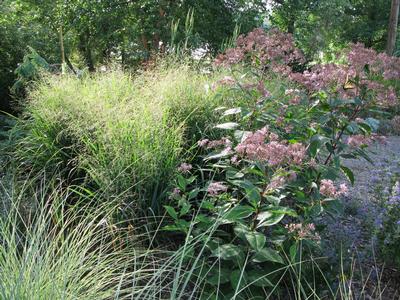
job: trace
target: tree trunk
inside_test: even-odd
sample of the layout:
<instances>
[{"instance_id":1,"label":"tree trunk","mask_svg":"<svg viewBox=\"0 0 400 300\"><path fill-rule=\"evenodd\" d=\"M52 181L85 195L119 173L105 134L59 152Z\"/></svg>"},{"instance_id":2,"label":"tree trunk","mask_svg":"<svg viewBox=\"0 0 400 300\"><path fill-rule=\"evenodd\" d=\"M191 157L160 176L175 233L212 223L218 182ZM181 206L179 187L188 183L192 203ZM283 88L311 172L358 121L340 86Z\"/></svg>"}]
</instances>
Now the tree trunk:
<instances>
[{"instance_id":1,"label":"tree trunk","mask_svg":"<svg viewBox=\"0 0 400 300\"><path fill-rule=\"evenodd\" d=\"M59 30L59 41L60 45L61 59L61 71L63 75L65 72L65 52L64 48L63 33L63 27L61 26Z\"/></svg>"},{"instance_id":2,"label":"tree trunk","mask_svg":"<svg viewBox=\"0 0 400 300\"><path fill-rule=\"evenodd\" d=\"M399 8L400 4L400 0L392 0L391 10L389 22L388 35L386 53L389 55L393 55L394 49L395 49L396 37L398 21Z\"/></svg>"},{"instance_id":3,"label":"tree trunk","mask_svg":"<svg viewBox=\"0 0 400 300\"><path fill-rule=\"evenodd\" d=\"M83 31L79 36L79 42L78 46L79 50L83 56L86 64L88 68L89 72L94 72L95 70L94 64L92 56L92 53L90 45L90 34L88 30Z\"/></svg>"},{"instance_id":4,"label":"tree trunk","mask_svg":"<svg viewBox=\"0 0 400 300\"><path fill-rule=\"evenodd\" d=\"M295 26L295 24L294 17L292 16L288 23L287 32L291 34L294 34Z\"/></svg>"}]
</instances>

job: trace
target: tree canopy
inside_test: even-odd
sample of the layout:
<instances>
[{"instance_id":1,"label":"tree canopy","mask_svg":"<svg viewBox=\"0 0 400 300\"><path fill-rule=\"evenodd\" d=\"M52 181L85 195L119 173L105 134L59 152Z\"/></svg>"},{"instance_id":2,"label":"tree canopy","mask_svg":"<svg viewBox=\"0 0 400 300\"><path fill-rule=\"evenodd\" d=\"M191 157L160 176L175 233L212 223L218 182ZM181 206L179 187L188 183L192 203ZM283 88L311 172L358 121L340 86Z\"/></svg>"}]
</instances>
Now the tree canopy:
<instances>
[{"instance_id":1,"label":"tree canopy","mask_svg":"<svg viewBox=\"0 0 400 300\"><path fill-rule=\"evenodd\" d=\"M293 34L297 43L310 60L315 59L319 53L342 48L347 42L361 42L380 51L385 48L390 9L390 0L317 0L313 1L303 0L155 0L3 0L0 9L0 96L2 100L9 97L9 89L15 79L14 71L28 51L28 45L34 49L51 64L60 65L65 62L94 72L97 65L113 60L128 68L148 59L154 53L167 52L173 35L175 43L186 38L185 23L189 12L193 13L193 22L188 41L191 48L203 47L214 53L218 52L225 41L230 38L238 26L243 34L259 26L275 27ZM1 109L5 109L4 102Z\"/></svg>"}]
</instances>

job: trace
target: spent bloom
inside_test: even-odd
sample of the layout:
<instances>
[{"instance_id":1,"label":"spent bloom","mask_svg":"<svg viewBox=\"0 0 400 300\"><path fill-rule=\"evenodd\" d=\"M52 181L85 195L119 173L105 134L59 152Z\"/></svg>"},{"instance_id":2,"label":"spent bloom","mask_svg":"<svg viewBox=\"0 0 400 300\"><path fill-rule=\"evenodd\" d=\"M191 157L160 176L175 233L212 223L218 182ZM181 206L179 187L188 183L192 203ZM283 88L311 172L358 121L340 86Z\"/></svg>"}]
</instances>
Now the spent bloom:
<instances>
[{"instance_id":1,"label":"spent bloom","mask_svg":"<svg viewBox=\"0 0 400 300\"><path fill-rule=\"evenodd\" d=\"M297 61L304 62L304 57L300 51L295 47L293 38L291 34L280 32L279 30L273 29L266 32L261 28L257 28L246 35L242 35L238 37L235 48L228 49L225 53L218 56L215 61L215 65L219 65L228 66L236 64L242 61L251 54L258 57L263 64L269 64L270 69L276 72L286 73L290 73L291 70L289 64Z\"/></svg>"},{"instance_id":2,"label":"spent bloom","mask_svg":"<svg viewBox=\"0 0 400 300\"><path fill-rule=\"evenodd\" d=\"M386 143L386 137L381 135L373 134L370 136L366 136L358 134L358 135L349 136L346 142L349 146L354 147L366 146L370 145L374 142L377 142L382 144Z\"/></svg>"},{"instance_id":3,"label":"spent bloom","mask_svg":"<svg viewBox=\"0 0 400 300\"><path fill-rule=\"evenodd\" d=\"M281 176L277 176L272 179L266 188L265 192L272 191L270 190L275 190L282 187L286 182L286 181L285 177Z\"/></svg>"},{"instance_id":4,"label":"spent bloom","mask_svg":"<svg viewBox=\"0 0 400 300\"><path fill-rule=\"evenodd\" d=\"M207 189L207 191L211 196L215 196L221 193L226 192L228 188L221 182L214 182L210 183Z\"/></svg>"},{"instance_id":5,"label":"spent bloom","mask_svg":"<svg viewBox=\"0 0 400 300\"><path fill-rule=\"evenodd\" d=\"M179 197L181 195L181 191L180 189L176 187L176 189L175 187L170 195L170 199L173 199Z\"/></svg>"},{"instance_id":6,"label":"spent bloom","mask_svg":"<svg viewBox=\"0 0 400 300\"><path fill-rule=\"evenodd\" d=\"M212 84L212 90L214 90L219 86L231 86L235 85L236 81L233 77L229 76L226 76L216 82Z\"/></svg>"},{"instance_id":7,"label":"spent bloom","mask_svg":"<svg viewBox=\"0 0 400 300\"><path fill-rule=\"evenodd\" d=\"M398 180L393 187L392 193L388 200L387 204L390 205L396 206L400 206L400 183Z\"/></svg>"},{"instance_id":8,"label":"spent bloom","mask_svg":"<svg viewBox=\"0 0 400 300\"><path fill-rule=\"evenodd\" d=\"M223 138L219 140L215 140L203 139L198 141L197 143L199 147L207 149L212 149L221 147L230 148L232 144L232 142L227 138Z\"/></svg>"},{"instance_id":9,"label":"spent bloom","mask_svg":"<svg viewBox=\"0 0 400 300\"><path fill-rule=\"evenodd\" d=\"M319 191L321 195L332 198L336 198L342 195L346 195L348 193L348 189L347 185L343 183L339 185L339 189L336 188L332 180L326 179L322 179L321 182Z\"/></svg>"},{"instance_id":10,"label":"spent bloom","mask_svg":"<svg viewBox=\"0 0 400 300\"><path fill-rule=\"evenodd\" d=\"M187 173L193 168L191 164L186 163L182 163L178 168L178 171L182 173Z\"/></svg>"},{"instance_id":11,"label":"spent bloom","mask_svg":"<svg viewBox=\"0 0 400 300\"><path fill-rule=\"evenodd\" d=\"M273 133L269 133L267 128L264 128L253 133L248 134L246 138L242 142L237 145L235 149L238 154L243 157L246 157L253 160L266 161L271 166L276 166L287 163L288 164L301 164L305 157L306 153L306 148L301 143L296 143L287 145L285 141L279 141L277 135ZM266 143L267 137L269 141Z\"/></svg>"},{"instance_id":12,"label":"spent bloom","mask_svg":"<svg viewBox=\"0 0 400 300\"><path fill-rule=\"evenodd\" d=\"M315 226L313 223L302 225L304 224L298 223L293 223L285 225L285 227L289 233L295 234L300 239L307 239L319 241L321 239L319 235L315 230L316 230Z\"/></svg>"},{"instance_id":13,"label":"spent bloom","mask_svg":"<svg viewBox=\"0 0 400 300\"><path fill-rule=\"evenodd\" d=\"M201 140L200 140L197 142L198 146L202 148L206 147L207 143L208 145L209 139L203 139Z\"/></svg>"},{"instance_id":14,"label":"spent bloom","mask_svg":"<svg viewBox=\"0 0 400 300\"><path fill-rule=\"evenodd\" d=\"M358 134L360 135L354 135L349 137L346 142L349 146L354 147L358 147L366 145L370 145L372 142L372 141L371 137L366 136L362 135Z\"/></svg>"}]
</instances>

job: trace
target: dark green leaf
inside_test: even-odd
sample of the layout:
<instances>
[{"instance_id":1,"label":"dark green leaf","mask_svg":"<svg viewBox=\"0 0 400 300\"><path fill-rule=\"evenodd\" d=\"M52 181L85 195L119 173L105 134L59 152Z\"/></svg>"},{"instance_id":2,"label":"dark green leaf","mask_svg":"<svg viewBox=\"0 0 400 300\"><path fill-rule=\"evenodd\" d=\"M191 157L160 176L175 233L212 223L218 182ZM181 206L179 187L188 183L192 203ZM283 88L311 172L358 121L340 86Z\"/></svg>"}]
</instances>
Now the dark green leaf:
<instances>
[{"instance_id":1,"label":"dark green leaf","mask_svg":"<svg viewBox=\"0 0 400 300\"><path fill-rule=\"evenodd\" d=\"M342 166L340 167L343 172L349 180L350 181L353 186L354 184L354 180L355 180L353 172L348 168L344 166Z\"/></svg>"},{"instance_id":2,"label":"dark green leaf","mask_svg":"<svg viewBox=\"0 0 400 300\"><path fill-rule=\"evenodd\" d=\"M255 209L253 207L246 205L238 205L228 211L227 214L223 215L225 216L223 217L229 221L235 221L243 219L248 217L255 212Z\"/></svg>"},{"instance_id":3,"label":"dark green leaf","mask_svg":"<svg viewBox=\"0 0 400 300\"><path fill-rule=\"evenodd\" d=\"M212 269L212 275L206 279L208 283L209 283L215 286L226 283L230 281L231 270L229 269L227 269L219 268L216 267Z\"/></svg>"},{"instance_id":4,"label":"dark green leaf","mask_svg":"<svg viewBox=\"0 0 400 300\"><path fill-rule=\"evenodd\" d=\"M220 246L216 249L212 253L214 257L218 257L218 258L226 260L236 259L241 256L242 252L240 248L238 246L231 244L225 244Z\"/></svg>"},{"instance_id":5,"label":"dark green leaf","mask_svg":"<svg viewBox=\"0 0 400 300\"><path fill-rule=\"evenodd\" d=\"M231 285L234 290L244 287L246 285L245 274L245 273L240 270L236 270L232 272L230 278ZM239 285L240 283L240 287Z\"/></svg>"},{"instance_id":6,"label":"dark green leaf","mask_svg":"<svg viewBox=\"0 0 400 300\"><path fill-rule=\"evenodd\" d=\"M274 284L273 284L268 280L266 274L268 273L266 272L255 270L251 270L248 274L247 279L249 284L260 287L274 287Z\"/></svg>"},{"instance_id":7,"label":"dark green leaf","mask_svg":"<svg viewBox=\"0 0 400 300\"><path fill-rule=\"evenodd\" d=\"M245 189L246 194L245 195L246 197L253 206L256 207L261 200L261 196L259 191L257 187L253 185L250 181L246 180L236 180L231 182L233 183L233 184L242 188Z\"/></svg>"},{"instance_id":8,"label":"dark green leaf","mask_svg":"<svg viewBox=\"0 0 400 300\"><path fill-rule=\"evenodd\" d=\"M245 236L248 242L253 249L253 250L257 251L261 250L264 246L266 242L266 238L264 234L258 232L252 231L245 233Z\"/></svg>"},{"instance_id":9,"label":"dark green leaf","mask_svg":"<svg viewBox=\"0 0 400 300\"><path fill-rule=\"evenodd\" d=\"M175 220L179 219L178 218L178 215L174 208L170 206L164 206L164 207L169 215Z\"/></svg>"},{"instance_id":10,"label":"dark green leaf","mask_svg":"<svg viewBox=\"0 0 400 300\"><path fill-rule=\"evenodd\" d=\"M261 263L262 262L268 262L266 261L273 262L283 264L284 264L284 262L278 251L274 250L270 248L264 248L260 250L254 255L253 260L255 262Z\"/></svg>"}]
</instances>

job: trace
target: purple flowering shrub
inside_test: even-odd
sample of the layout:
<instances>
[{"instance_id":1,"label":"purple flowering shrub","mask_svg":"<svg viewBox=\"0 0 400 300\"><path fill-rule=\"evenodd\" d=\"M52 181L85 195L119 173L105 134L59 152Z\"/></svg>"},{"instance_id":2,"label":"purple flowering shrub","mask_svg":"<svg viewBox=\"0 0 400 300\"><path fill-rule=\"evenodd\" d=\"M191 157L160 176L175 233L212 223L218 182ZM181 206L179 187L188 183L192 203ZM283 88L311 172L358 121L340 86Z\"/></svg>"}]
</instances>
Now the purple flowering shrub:
<instances>
[{"instance_id":1,"label":"purple flowering shrub","mask_svg":"<svg viewBox=\"0 0 400 300\"><path fill-rule=\"evenodd\" d=\"M369 158L366 149L372 142L382 142L384 138L375 134L379 121L368 116L370 110L378 110L398 102L394 87L390 83L399 78L399 68L391 63L395 60L382 54L376 54L360 45L352 45L347 54L347 65L317 65L302 73L294 72L298 65L305 62L301 52L296 48L291 36L274 30L267 32L257 29L247 35L239 37L236 47L217 57L216 66L230 69L232 75L223 78L212 87L217 90L221 85L231 87L231 96L241 99L239 107L223 108L217 110L222 121L213 128L223 138L199 140L198 146L202 161L194 168L187 163L180 165L177 185L170 196L171 202L165 209L173 221L163 228L183 235L187 241L196 236L204 236L203 243L193 250L193 256L199 255L206 266L195 274L206 281L208 295L221 299L236 297L246 299L257 297L264 299L274 287L281 286L289 279L286 272L299 271L297 266L286 266L302 261L319 246L320 238L319 229L314 224L314 220L324 214L334 215L341 211L340 197L348 192L346 184L336 184L335 180L343 173L354 184L354 175L350 169L342 165L342 158ZM284 94L273 95L267 87L269 81L277 82L280 77ZM307 267L301 269L306 278Z\"/></svg>"},{"instance_id":2,"label":"purple flowering shrub","mask_svg":"<svg viewBox=\"0 0 400 300\"><path fill-rule=\"evenodd\" d=\"M389 196L384 203L383 212L376 218L379 219L377 226L378 231L377 236L378 244L380 252L385 260L389 263L394 263L398 268L400 265L400 179L398 175L394 181L394 183L389 192Z\"/></svg>"}]
</instances>

